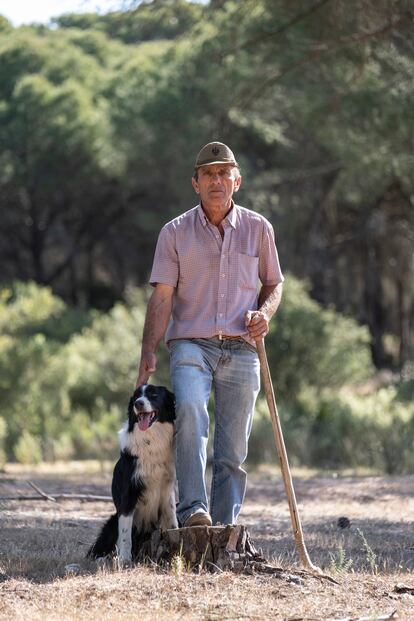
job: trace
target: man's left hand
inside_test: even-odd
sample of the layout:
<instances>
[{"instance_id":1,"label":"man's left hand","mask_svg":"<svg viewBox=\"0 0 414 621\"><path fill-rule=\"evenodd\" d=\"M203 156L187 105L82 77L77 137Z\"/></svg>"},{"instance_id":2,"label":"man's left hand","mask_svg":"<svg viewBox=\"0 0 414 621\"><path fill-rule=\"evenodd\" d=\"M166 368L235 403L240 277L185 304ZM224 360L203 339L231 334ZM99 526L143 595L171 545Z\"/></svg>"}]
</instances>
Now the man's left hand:
<instances>
[{"instance_id":1,"label":"man's left hand","mask_svg":"<svg viewBox=\"0 0 414 621\"><path fill-rule=\"evenodd\" d=\"M264 337L268 334L269 330L269 319L263 311L247 311L245 317L245 324L249 333L250 337L257 341Z\"/></svg>"}]
</instances>

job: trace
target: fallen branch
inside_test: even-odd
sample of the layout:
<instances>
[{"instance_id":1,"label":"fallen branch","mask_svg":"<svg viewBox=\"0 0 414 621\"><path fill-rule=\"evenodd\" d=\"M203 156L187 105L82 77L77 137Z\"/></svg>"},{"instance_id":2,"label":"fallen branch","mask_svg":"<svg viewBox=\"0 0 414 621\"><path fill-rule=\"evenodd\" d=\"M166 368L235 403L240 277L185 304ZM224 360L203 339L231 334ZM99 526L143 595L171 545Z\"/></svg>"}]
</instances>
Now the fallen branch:
<instances>
[{"instance_id":1,"label":"fallen branch","mask_svg":"<svg viewBox=\"0 0 414 621\"><path fill-rule=\"evenodd\" d=\"M32 501L47 500L57 502L61 500L73 500L90 501L111 502L113 501L111 496L104 496L88 494L70 494L67 493L63 494L57 494L52 497L45 495L22 495L4 496L0 496L0 501L14 501L12 500L21 501L29 500Z\"/></svg>"},{"instance_id":2,"label":"fallen branch","mask_svg":"<svg viewBox=\"0 0 414 621\"><path fill-rule=\"evenodd\" d=\"M40 496L46 500L50 500L51 501L56 502L56 499L53 497L49 495L44 492L36 485L31 481L28 481L28 485L32 487Z\"/></svg>"},{"instance_id":3,"label":"fallen branch","mask_svg":"<svg viewBox=\"0 0 414 621\"><path fill-rule=\"evenodd\" d=\"M398 619L398 615L396 609L390 613L382 615L372 615L360 617L348 617L341 619L332 619L329 621L391 621L395 619Z\"/></svg>"},{"instance_id":4,"label":"fallen branch","mask_svg":"<svg viewBox=\"0 0 414 621\"><path fill-rule=\"evenodd\" d=\"M407 593L411 595L414 595L414 586L409 586L402 584L397 584L396 586L395 584L394 591L396 593Z\"/></svg>"}]
</instances>

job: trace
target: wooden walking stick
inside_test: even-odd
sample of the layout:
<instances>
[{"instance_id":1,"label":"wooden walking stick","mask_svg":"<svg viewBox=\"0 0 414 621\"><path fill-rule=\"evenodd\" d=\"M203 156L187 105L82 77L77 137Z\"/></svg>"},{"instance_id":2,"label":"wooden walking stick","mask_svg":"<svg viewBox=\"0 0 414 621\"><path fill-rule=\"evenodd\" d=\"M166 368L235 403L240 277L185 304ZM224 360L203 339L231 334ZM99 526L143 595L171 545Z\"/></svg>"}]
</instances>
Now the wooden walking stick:
<instances>
[{"instance_id":1,"label":"wooden walking stick","mask_svg":"<svg viewBox=\"0 0 414 621\"><path fill-rule=\"evenodd\" d=\"M294 489L286 450L272 383L264 342L265 340L261 339L256 342L262 375L265 394L270 412L275 442L279 458L281 470L288 501L292 526L294 534L295 542L303 568L314 574L323 576L321 569L314 565L311 561L305 545L302 529L298 512Z\"/></svg>"}]
</instances>

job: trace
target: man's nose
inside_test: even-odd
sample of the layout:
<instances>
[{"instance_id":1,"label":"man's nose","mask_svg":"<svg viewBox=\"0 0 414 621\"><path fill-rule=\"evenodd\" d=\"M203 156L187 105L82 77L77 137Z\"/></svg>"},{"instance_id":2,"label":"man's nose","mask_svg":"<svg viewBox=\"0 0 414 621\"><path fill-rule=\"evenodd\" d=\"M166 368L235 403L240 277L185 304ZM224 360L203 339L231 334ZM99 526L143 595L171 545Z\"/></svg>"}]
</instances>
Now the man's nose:
<instances>
[{"instance_id":1,"label":"man's nose","mask_svg":"<svg viewBox=\"0 0 414 621\"><path fill-rule=\"evenodd\" d=\"M220 181L221 181L221 177L220 177L219 173L212 173L211 176L211 181L215 182Z\"/></svg>"}]
</instances>

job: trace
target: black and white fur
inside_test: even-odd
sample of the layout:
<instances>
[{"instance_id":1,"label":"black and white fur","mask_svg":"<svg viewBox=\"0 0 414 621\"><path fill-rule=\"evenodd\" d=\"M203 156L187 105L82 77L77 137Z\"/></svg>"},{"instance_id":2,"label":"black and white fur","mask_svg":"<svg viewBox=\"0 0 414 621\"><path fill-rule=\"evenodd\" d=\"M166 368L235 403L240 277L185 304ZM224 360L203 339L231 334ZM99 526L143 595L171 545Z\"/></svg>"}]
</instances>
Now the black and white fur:
<instances>
[{"instance_id":1,"label":"black and white fur","mask_svg":"<svg viewBox=\"0 0 414 621\"><path fill-rule=\"evenodd\" d=\"M143 385L136 390L130 400L128 411L128 420L119 433L121 455L114 469L112 483L112 496L117 511L104 525L98 538L88 552L88 556L94 558L104 557L116 552L121 562L126 563L130 562L142 543L156 529L177 528L174 487L175 483L175 470L173 450L173 423L175 416L174 395L164 387L149 385Z\"/></svg>"}]
</instances>

